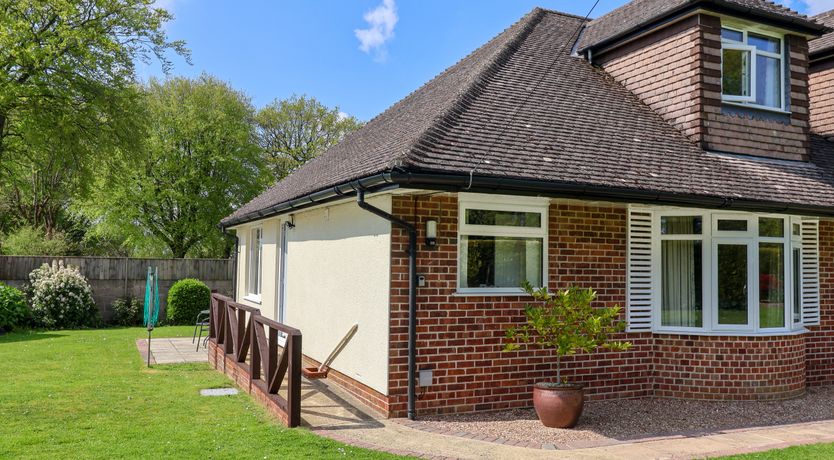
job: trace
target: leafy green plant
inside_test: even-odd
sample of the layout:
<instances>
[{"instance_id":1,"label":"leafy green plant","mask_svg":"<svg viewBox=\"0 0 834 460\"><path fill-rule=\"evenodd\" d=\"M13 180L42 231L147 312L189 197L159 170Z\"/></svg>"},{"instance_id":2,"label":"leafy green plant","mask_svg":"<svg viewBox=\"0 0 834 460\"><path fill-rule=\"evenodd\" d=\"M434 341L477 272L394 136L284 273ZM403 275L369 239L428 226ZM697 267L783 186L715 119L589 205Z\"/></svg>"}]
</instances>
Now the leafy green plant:
<instances>
[{"instance_id":1,"label":"leafy green plant","mask_svg":"<svg viewBox=\"0 0 834 460\"><path fill-rule=\"evenodd\" d=\"M13 287L0 283L0 331L11 330L24 324L28 319L30 315L29 310L23 292Z\"/></svg>"},{"instance_id":2,"label":"leafy green plant","mask_svg":"<svg viewBox=\"0 0 834 460\"><path fill-rule=\"evenodd\" d=\"M2 253L8 255L40 255L57 256L66 255L69 251L69 245L64 234L59 232L56 232L49 236L40 228L25 225L6 235L2 244Z\"/></svg>"},{"instance_id":3,"label":"leafy green plant","mask_svg":"<svg viewBox=\"0 0 834 460\"><path fill-rule=\"evenodd\" d=\"M172 286L168 293L167 304L167 319L170 324L193 324L198 313L209 308L211 295L210 289L203 283L197 279L187 278L178 281Z\"/></svg>"},{"instance_id":4,"label":"leafy green plant","mask_svg":"<svg viewBox=\"0 0 834 460\"><path fill-rule=\"evenodd\" d=\"M613 340L611 336L625 330L625 322L620 319L621 307L596 307L591 305L596 298L596 292L591 289L571 287L551 295L546 288L534 288L526 281L522 288L537 301L525 307L526 324L507 329L505 351L513 351L525 346L531 345L553 350L556 355L556 385L562 384L561 371L561 358L581 352L592 352L599 348L615 351L622 351L631 348L631 342Z\"/></svg>"},{"instance_id":5,"label":"leafy green plant","mask_svg":"<svg viewBox=\"0 0 834 460\"><path fill-rule=\"evenodd\" d=\"M54 261L50 264L44 264L39 268L32 271L29 276L30 283L27 287L27 293L31 306L32 314L36 325L47 328L66 328L93 327L99 324L98 310L92 297L92 290L87 280L80 272L79 268L75 266L64 265L62 261Z\"/></svg>"},{"instance_id":6,"label":"leafy green plant","mask_svg":"<svg viewBox=\"0 0 834 460\"><path fill-rule=\"evenodd\" d=\"M124 297L115 300L111 306L113 314L111 322L116 325L123 326L134 326L141 325L143 321L143 306L137 298L131 297Z\"/></svg>"}]
</instances>

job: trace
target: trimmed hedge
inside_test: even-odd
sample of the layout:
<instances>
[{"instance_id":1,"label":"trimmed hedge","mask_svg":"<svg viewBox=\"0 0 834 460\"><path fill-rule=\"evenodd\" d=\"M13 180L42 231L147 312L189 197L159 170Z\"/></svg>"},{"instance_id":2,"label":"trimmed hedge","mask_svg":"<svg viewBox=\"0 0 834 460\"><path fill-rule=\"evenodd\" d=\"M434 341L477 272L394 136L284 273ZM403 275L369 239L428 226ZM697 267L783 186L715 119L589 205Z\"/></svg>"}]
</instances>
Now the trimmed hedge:
<instances>
[{"instance_id":1,"label":"trimmed hedge","mask_svg":"<svg viewBox=\"0 0 834 460\"><path fill-rule=\"evenodd\" d=\"M23 292L13 287L0 283L0 331L7 331L23 325L29 320L30 312L24 296Z\"/></svg>"},{"instance_id":2,"label":"trimmed hedge","mask_svg":"<svg viewBox=\"0 0 834 460\"><path fill-rule=\"evenodd\" d=\"M167 305L167 319L169 324L179 325L186 324L193 325L196 317L200 311L209 309L211 296L211 291L205 284L196 279L188 278L177 281L168 292Z\"/></svg>"}]
</instances>

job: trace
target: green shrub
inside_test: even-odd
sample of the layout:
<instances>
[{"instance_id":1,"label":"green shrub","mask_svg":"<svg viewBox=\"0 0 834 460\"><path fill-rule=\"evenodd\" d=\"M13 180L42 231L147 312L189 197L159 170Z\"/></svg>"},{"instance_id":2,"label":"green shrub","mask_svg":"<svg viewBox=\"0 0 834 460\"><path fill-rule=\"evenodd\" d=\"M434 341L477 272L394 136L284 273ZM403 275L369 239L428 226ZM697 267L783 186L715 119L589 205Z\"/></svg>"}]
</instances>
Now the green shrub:
<instances>
[{"instance_id":1,"label":"green shrub","mask_svg":"<svg viewBox=\"0 0 834 460\"><path fill-rule=\"evenodd\" d=\"M7 331L23 325L28 321L30 314L23 292L13 287L0 283L0 331Z\"/></svg>"},{"instance_id":2,"label":"green shrub","mask_svg":"<svg viewBox=\"0 0 834 460\"><path fill-rule=\"evenodd\" d=\"M4 255L39 255L58 256L65 255L70 251L70 246L64 234L59 232L54 233L51 237L47 237L44 231L39 228L28 226L23 226L10 233L3 238L2 248L0 249Z\"/></svg>"},{"instance_id":3,"label":"green shrub","mask_svg":"<svg viewBox=\"0 0 834 460\"><path fill-rule=\"evenodd\" d=\"M187 278L177 281L171 288L168 293L167 302L167 319L170 324L194 324L196 316L200 311L209 309L211 294L210 289L203 283L196 279Z\"/></svg>"},{"instance_id":4,"label":"green shrub","mask_svg":"<svg viewBox=\"0 0 834 460\"><path fill-rule=\"evenodd\" d=\"M116 325L123 326L133 326L142 325L143 321L143 306L137 298L131 297L122 298L116 299L111 306L113 314L111 322Z\"/></svg>"},{"instance_id":5,"label":"green shrub","mask_svg":"<svg viewBox=\"0 0 834 460\"><path fill-rule=\"evenodd\" d=\"M39 268L32 271L29 276L30 282L27 288L27 292L31 306L33 319L36 325L45 328L68 328L93 327L99 324L98 311L93 300L91 288L86 279L75 266L66 266L61 262L54 261L50 264L44 264Z\"/></svg>"}]
</instances>

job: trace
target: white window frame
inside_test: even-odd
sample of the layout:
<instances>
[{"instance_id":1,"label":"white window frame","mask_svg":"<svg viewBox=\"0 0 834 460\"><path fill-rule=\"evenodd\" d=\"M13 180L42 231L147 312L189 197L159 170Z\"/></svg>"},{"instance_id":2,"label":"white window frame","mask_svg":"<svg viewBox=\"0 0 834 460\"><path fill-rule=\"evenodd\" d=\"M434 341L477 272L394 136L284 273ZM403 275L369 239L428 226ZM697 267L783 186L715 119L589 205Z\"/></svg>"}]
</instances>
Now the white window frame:
<instances>
[{"instance_id":1,"label":"white window frame","mask_svg":"<svg viewBox=\"0 0 834 460\"><path fill-rule=\"evenodd\" d=\"M248 236L247 259L247 294L243 299L254 302L260 303L263 289L263 226L258 226L250 229ZM256 261L254 256L257 252L257 264L252 263ZM257 240L257 245L254 244Z\"/></svg>"},{"instance_id":2,"label":"white window frame","mask_svg":"<svg viewBox=\"0 0 834 460\"><path fill-rule=\"evenodd\" d=\"M732 213L699 209L673 208L659 208L652 208L652 238L653 242L652 269L653 274L652 331L658 333L692 333L700 335L768 335L805 332L801 317L799 322L793 322L794 295L793 264L793 249L802 248L801 237L792 236L792 224L802 222L799 216L762 213ZM662 269L661 240L702 240L702 327L662 326ZM724 243L739 243L748 245L748 325L719 325L717 316L717 272L716 267L717 245ZM784 244L785 316L783 328L760 328L759 281L759 253L758 246L760 242L778 242ZM666 216L700 216L702 220L702 232L699 239L696 235L661 235L661 219ZM760 237L758 227L759 217L771 217L783 219L784 230L783 237ZM718 219L748 220L747 231L717 231Z\"/></svg>"},{"instance_id":3,"label":"white window frame","mask_svg":"<svg viewBox=\"0 0 834 460\"><path fill-rule=\"evenodd\" d=\"M727 25L722 24L721 28L743 33L743 41L739 42L721 37L722 50L721 55L722 62L721 69L723 83L723 49L736 49L750 52L750 96L725 95L722 86L721 95L723 102L770 111L786 112L785 103L786 99L785 88L785 66L787 51L785 47L784 35L754 27L745 27L731 24ZM757 55L771 57L779 60L780 78L779 86L780 102L779 107L774 107L755 103L757 85L756 76ZM779 40L781 53L775 53L759 50L754 46L748 44L748 32Z\"/></svg>"},{"instance_id":4,"label":"white window frame","mask_svg":"<svg viewBox=\"0 0 834 460\"><path fill-rule=\"evenodd\" d=\"M457 294L475 294L479 295L490 294L521 294L525 292L520 288L502 287L463 287L460 272L466 261L466 254L462 246L462 236L498 236L542 239L542 264L541 271L543 284L547 286L548 278L548 217L549 199L543 198L520 197L478 194L460 194L459 199L458 228L456 282ZM474 225L466 224L465 215L467 209L541 213L541 224L539 228L525 227L482 225Z\"/></svg>"}]
</instances>

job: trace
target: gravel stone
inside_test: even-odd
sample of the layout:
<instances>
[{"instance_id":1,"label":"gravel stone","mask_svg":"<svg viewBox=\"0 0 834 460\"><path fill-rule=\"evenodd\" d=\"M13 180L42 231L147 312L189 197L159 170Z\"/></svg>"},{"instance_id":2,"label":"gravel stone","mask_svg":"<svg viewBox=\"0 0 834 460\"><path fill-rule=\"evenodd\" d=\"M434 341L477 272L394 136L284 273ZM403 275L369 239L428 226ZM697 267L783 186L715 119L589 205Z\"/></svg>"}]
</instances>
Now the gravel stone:
<instances>
[{"instance_id":1,"label":"gravel stone","mask_svg":"<svg viewBox=\"0 0 834 460\"><path fill-rule=\"evenodd\" d=\"M623 441L680 435L691 436L745 428L834 419L834 387L809 388L803 396L789 400L760 402L746 401L695 401L651 398L587 402L581 419L575 429L555 429L542 426L532 408L421 417L415 424L444 433L460 433L499 438L498 442L506 440L506 444L519 443L552 444L554 448L572 448L614 444Z\"/></svg>"}]
</instances>

